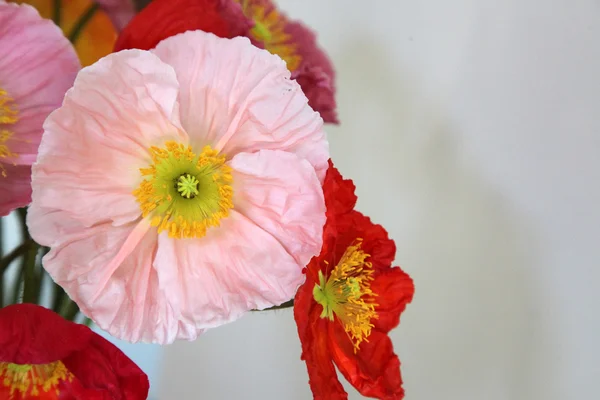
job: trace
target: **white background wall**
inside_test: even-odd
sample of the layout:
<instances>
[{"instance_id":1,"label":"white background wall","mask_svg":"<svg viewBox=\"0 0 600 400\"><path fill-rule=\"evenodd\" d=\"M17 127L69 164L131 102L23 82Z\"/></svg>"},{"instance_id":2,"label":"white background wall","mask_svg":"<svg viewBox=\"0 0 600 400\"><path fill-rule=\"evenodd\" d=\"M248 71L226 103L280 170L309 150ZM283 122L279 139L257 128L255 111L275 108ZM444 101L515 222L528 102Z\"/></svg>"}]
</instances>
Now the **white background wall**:
<instances>
[{"instance_id":1,"label":"white background wall","mask_svg":"<svg viewBox=\"0 0 600 400\"><path fill-rule=\"evenodd\" d=\"M338 68L340 128L329 128L332 154L340 170L358 184L359 208L387 227L398 246L397 260L416 280L416 297L392 337L402 361L407 400L555 400L600 398L600 345L598 341L600 330L600 245L600 3L596 0L301 0L279 0L282 9L315 28ZM154 397L163 400L233 400L237 399L302 400L311 398L292 314L288 311L252 314L237 322L209 332L194 343L183 342L166 347L131 345L122 347L151 375ZM351 391L351 399L361 398Z\"/></svg>"},{"instance_id":2,"label":"white background wall","mask_svg":"<svg viewBox=\"0 0 600 400\"><path fill-rule=\"evenodd\" d=\"M402 361L407 400L552 400L600 398L600 306L600 17L600 3L596 0L278 0L282 8L315 28L337 66L341 127L329 129L333 158L343 173L357 182L360 209L387 227L398 246L397 260L416 280L416 297L392 338ZM281 400L310 399L310 391L291 312L251 315L235 323L212 331L193 343L178 343L165 349L159 399L256 399Z\"/></svg>"}]
</instances>

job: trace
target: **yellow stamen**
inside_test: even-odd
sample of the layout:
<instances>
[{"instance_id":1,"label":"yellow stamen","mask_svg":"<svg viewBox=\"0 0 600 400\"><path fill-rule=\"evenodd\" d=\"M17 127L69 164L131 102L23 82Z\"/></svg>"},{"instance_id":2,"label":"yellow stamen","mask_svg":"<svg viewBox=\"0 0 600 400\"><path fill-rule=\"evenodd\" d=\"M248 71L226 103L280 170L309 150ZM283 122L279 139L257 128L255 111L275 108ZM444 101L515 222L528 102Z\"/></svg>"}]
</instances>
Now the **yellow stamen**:
<instances>
[{"instance_id":1,"label":"yellow stamen","mask_svg":"<svg viewBox=\"0 0 600 400\"><path fill-rule=\"evenodd\" d=\"M219 226L221 219L227 217L233 205L232 199L233 195L231 168L225 164L226 158L209 146L205 146L200 154L196 155L189 146L170 141L162 148L152 146L149 151L154 163L147 168L140 169L141 175L147 177L133 193L139 203L144 217L150 217L151 225L158 227L158 232L167 231L169 236L175 238L196 238L204 236L208 228Z\"/></svg>"},{"instance_id":2,"label":"yellow stamen","mask_svg":"<svg viewBox=\"0 0 600 400\"><path fill-rule=\"evenodd\" d=\"M313 289L313 294L315 301L324 307L320 317L334 321L336 316L342 325L353 344L355 353L359 350L360 342L367 341L373 326L372 319L379 318L374 308L378 306L374 301L377 294L372 292L370 287L374 271L371 263L365 260L371 256L360 249L363 239L357 239L355 243L347 248L339 262L327 278L319 270L319 282Z\"/></svg>"},{"instance_id":3,"label":"yellow stamen","mask_svg":"<svg viewBox=\"0 0 600 400\"><path fill-rule=\"evenodd\" d=\"M57 361L46 364L35 364L24 365L2 362L0 362L0 376L3 386L10 389L9 395L11 399L18 392L17 398L28 398L31 396L38 396L43 392L48 392L54 389L58 394L58 385L61 380L71 382L74 376L65 366L61 361Z\"/></svg>"},{"instance_id":4,"label":"yellow stamen","mask_svg":"<svg viewBox=\"0 0 600 400\"><path fill-rule=\"evenodd\" d=\"M1 164L11 158L18 156L11 151L7 144L10 139L13 138L14 133L6 127L9 125L14 125L18 120L18 112L14 105L14 100L10 97L6 91L0 88L0 173L3 177L7 177L6 168Z\"/></svg>"},{"instance_id":5,"label":"yellow stamen","mask_svg":"<svg viewBox=\"0 0 600 400\"><path fill-rule=\"evenodd\" d=\"M255 25L250 32L253 39L263 44L265 49L271 53L279 56L285 61L289 70L293 71L297 69L302 61L302 57L298 53L298 45L292 41L295 39L285 31L286 25L285 18L274 8L268 10L260 1L252 0L235 0L241 4L244 15L254 21Z\"/></svg>"}]
</instances>

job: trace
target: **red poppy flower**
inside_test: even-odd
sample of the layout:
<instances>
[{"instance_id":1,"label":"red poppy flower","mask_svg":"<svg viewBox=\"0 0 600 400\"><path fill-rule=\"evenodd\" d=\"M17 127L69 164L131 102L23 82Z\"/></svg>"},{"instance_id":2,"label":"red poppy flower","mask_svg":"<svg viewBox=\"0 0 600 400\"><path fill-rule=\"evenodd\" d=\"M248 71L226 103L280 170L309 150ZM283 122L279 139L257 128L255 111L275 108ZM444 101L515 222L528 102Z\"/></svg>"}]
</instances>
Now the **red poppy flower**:
<instances>
[{"instance_id":1,"label":"red poppy flower","mask_svg":"<svg viewBox=\"0 0 600 400\"><path fill-rule=\"evenodd\" d=\"M402 399L404 395L398 357L394 353L392 343L388 335L389 331L398 325L400 315L413 297L414 287L411 278L398 267L391 267L395 254L395 245L383 227L372 223L369 218L348 208L350 204L354 206L355 199L351 182L343 179L331 165L324 184L325 199L328 210L328 218L324 233L324 242L321 254L313 258L307 268L307 279L296 295L294 303L294 313L302 346L302 359L306 361L310 383L315 399L347 399L347 395L337 378L334 364L349 382L363 395L383 399Z\"/></svg>"},{"instance_id":2,"label":"red poppy flower","mask_svg":"<svg viewBox=\"0 0 600 400\"><path fill-rule=\"evenodd\" d=\"M121 33L115 46L115 51L134 48L148 50L153 49L162 39L190 30L202 30L226 38L241 36L248 37L255 45L278 55L286 62L292 78L297 80L309 100L310 107L321 114L324 121L330 123L338 123L335 99L335 74L331 63L323 51L318 47L314 33L303 25L289 19L275 7L271 0L154 0L131 20L128 26Z\"/></svg>"},{"instance_id":3,"label":"red poppy flower","mask_svg":"<svg viewBox=\"0 0 600 400\"><path fill-rule=\"evenodd\" d=\"M148 378L131 360L112 344L83 325L76 324L43 307L33 304L16 304L0 309L0 398L12 400L38 399L45 400L134 400L147 398L149 387Z\"/></svg>"}]
</instances>

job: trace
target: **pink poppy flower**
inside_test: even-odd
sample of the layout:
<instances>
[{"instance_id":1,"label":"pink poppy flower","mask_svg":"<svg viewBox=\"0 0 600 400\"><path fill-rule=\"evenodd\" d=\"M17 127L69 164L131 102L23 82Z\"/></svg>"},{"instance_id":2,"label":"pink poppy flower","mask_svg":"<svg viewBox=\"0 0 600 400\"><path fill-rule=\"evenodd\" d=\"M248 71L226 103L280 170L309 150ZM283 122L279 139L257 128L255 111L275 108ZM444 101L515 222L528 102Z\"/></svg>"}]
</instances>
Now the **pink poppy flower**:
<instances>
[{"instance_id":1,"label":"pink poppy flower","mask_svg":"<svg viewBox=\"0 0 600 400\"><path fill-rule=\"evenodd\" d=\"M302 269L321 248L325 209L321 183L328 165L328 146L319 115L308 106L307 99L280 58L253 46L247 38L224 39L201 31L190 31L164 40L153 51L129 50L112 54L80 72L62 107L50 115L46 122L38 160L33 169L33 199L27 220L33 239L52 249L44 259L44 267L89 317L114 336L130 341L168 343L178 339L193 339L204 330L238 319L248 310L268 308L291 299L304 279Z\"/></svg>"},{"instance_id":2,"label":"pink poppy flower","mask_svg":"<svg viewBox=\"0 0 600 400\"><path fill-rule=\"evenodd\" d=\"M133 0L95 0L103 11L108 15L117 31L121 31L126 26L136 13L135 5Z\"/></svg>"},{"instance_id":3,"label":"pink poppy flower","mask_svg":"<svg viewBox=\"0 0 600 400\"><path fill-rule=\"evenodd\" d=\"M35 160L43 129L42 124L48 114L60 105L66 91L71 85L80 67L78 59L72 47L60 30L51 21L42 19L33 7L26 5L18 5L0 1L0 216L6 215L15 208L24 206L30 202L31 194L30 177L32 164Z\"/></svg>"},{"instance_id":4,"label":"pink poppy flower","mask_svg":"<svg viewBox=\"0 0 600 400\"><path fill-rule=\"evenodd\" d=\"M115 51L134 48L149 50L162 40L175 34L198 29L224 37L246 36L257 46L265 49L285 60L292 74L292 78L297 80L309 100L309 105L315 110L319 112L326 123L338 124L335 96L335 74L333 66L325 52L318 45L315 33L299 22L289 18L270 0L154 0L134 17L129 25L123 29L115 45Z\"/></svg>"}]
</instances>

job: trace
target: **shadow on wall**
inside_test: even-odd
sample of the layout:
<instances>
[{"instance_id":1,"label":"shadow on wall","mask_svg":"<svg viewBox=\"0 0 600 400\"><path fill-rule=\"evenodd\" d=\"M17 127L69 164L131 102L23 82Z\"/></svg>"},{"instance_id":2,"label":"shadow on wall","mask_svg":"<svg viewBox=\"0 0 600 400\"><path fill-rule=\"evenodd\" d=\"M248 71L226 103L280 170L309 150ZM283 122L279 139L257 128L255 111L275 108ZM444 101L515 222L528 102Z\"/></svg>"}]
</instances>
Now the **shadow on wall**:
<instances>
[{"instance_id":1,"label":"shadow on wall","mask_svg":"<svg viewBox=\"0 0 600 400\"><path fill-rule=\"evenodd\" d=\"M535 330L531 317L534 283L526 273L526 266L535 261L528 258L535 244L526 227L527 219L511 210L511 204L480 177L461 152L461 137L434 99L424 97L417 89L417 79L402 81L406 74L376 42L363 36L350 39L347 46L332 54L339 71L338 83L341 126L329 128L332 156L343 174L355 180L359 197L359 209L385 225L398 245L397 259L414 278L417 288L415 300L408 308L400 328L392 333L403 367L407 400L525 399L532 363L532 349ZM305 367L299 359L300 349L291 312L253 314L235 323L208 332L195 343L178 343L166 349L161 399L195 400L199 395L213 399L237 398L302 400L310 398ZM361 398L349 388L350 398Z\"/></svg>"},{"instance_id":2,"label":"shadow on wall","mask_svg":"<svg viewBox=\"0 0 600 400\"><path fill-rule=\"evenodd\" d=\"M528 399L535 333L533 318L535 283L527 274L536 242L527 228L527 218L513 210L509 201L481 176L461 148L463 138L437 103L438 99L426 98L417 90L418 79L401 81L405 74L375 42L362 37L351 41L335 61L339 68L341 127L329 130L333 156L342 172L356 181L359 198L358 208L387 227L398 246L397 261L412 275L416 285L416 296L406 313L400 328L392 334L402 361L407 398L420 400L441 399Z\"/></svg>"}]
</instances>

